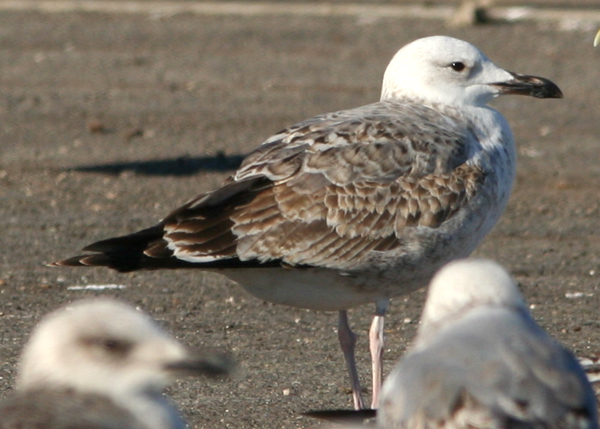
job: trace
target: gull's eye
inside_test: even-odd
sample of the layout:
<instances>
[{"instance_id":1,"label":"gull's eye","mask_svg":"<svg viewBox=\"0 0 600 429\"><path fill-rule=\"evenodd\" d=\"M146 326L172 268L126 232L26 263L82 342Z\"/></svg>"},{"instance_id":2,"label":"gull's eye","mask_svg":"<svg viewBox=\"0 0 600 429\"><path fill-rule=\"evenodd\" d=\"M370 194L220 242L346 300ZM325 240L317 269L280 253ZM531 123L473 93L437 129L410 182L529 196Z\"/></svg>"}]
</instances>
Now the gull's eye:
<instances>
[{"instance_id":1,"label":"gull's eye","mask_svg":"<svg viewBox=\"0 0 600 429\"><path fill-rule=\"evenodd\" d=\"M82 343L91 351L95 354L105 356L109 356L112 358L124 358L130 353L133 348L133 344L129 341L115 338L92 337L82 339Z\"/></svg>"},{"instance_id":2,"label":"gull's eye","mask_svg":"<svg viewBox=\"0 0 600 429\"><path fill-rule=\"evenodd\" d=\"M115 339L106 338L100 341L99 345L109 354L113 355L122 356L127 355L133 346L128 342Z\"/></svg>"},{"instance_id":3,"label":"gull's eye","mask_svg":"<svg viewBox=\"0 0 600 429\"><path fill-rule=\"evenodd\" d=\"M451 63L450 66L453 70L459 72L463 71L466 67L464 63L456 61Z\"/></svg>"}]
</instances>

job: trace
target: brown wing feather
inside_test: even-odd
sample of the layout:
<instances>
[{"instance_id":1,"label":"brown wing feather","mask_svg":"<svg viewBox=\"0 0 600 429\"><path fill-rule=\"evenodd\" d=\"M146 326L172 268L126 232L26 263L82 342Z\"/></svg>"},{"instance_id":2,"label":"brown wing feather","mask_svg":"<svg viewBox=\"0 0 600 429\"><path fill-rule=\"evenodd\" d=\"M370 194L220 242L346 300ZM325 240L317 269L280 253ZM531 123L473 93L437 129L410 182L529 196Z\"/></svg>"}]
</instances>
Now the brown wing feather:
<instances>
[{"instance_id":1,"label":"brown wing feather","mask_svg":"<svg viewBox=\"0 0 600 429\"><path fill-rule=\"evenodd\" d=\"M239 170L220 189L199 196L165 217L160 224L150 229L151 236L132 235L103 241L90 246L88 250L105 253L115 269L125 248L143 253L142 257L132 259L123 270L188 264L201 267L214 262L230 260L245 264L252 262L280 262L292 265L313 265L336 268L352 268L370 252L388 250L402 245L404 229L417 226L437 228L450 218L474 196L486 177L481 169L468 163L470 147L478 145L468 126L459 119L454 120L426 107L397 102L382 102L356 109L318 116L281 132L268 140L245 160ZM429 125L424 128L416 125L426 115ZM172 262L153 263L153 258Z\"/></svg>"},{"instance_id":2,"label":"brown wing feather","mask_svg":"<svg viewBox=\"0 0 600 429\"><path fill-rule=\"evenodd\" d=\"M372 250L387 250L401 245L404 228L419 226L436 228L449 219L475 194L486 177L482 170L466 163L467 155L465 147L473 136L460 133L448 126L434 131L435 140L406 126L399 126L394 116L375 116L358 121L345 118L343 112L329 117L329 122L321 120L310 122L282 133L280 139L272 139L246 160L233 179L243 181L258 177L268 177L269 181L245 191L245 202L236 196L237 204L227 204L218 216L231 222L231 234L224 236L221 245L234 250L240 260L279 260L292 265L312 265L350 268ZM180 224L190 222L184 211L179 211L176 222L165 221L166 237L172 247L192 258L230 256L216 253L204 240L210 231L198 229L206 219L193 214L189 234L181 230ZM195 203L189 207L198 213L202 213L202 203Z\"/></svg>"}]
</instances>

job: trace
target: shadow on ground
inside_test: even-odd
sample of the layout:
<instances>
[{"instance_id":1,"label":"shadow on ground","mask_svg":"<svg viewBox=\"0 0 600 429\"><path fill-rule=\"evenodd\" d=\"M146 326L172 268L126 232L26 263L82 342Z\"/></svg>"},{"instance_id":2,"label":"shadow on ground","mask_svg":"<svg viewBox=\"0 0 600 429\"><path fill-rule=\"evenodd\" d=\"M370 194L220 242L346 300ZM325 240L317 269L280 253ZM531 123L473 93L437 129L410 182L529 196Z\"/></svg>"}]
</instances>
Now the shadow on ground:
<instances>
[{"instance_id":1,"label":"shadow on ground","mask_svg":"<svg viewBox=\"0 0 600 429\"><path fill-rule=\"evenodd\" d=\"M69 171L85 172L90 173L100 173L112 175L118 175L124 172L133 172L140 175L157 176L188 176L196 174L202 171L212 171L221 172L237 170L246 155L227 155L220 152L213 156L199 157L190 157L186 156L169 159L162 159L89 165L70 168Z\"/></svg>"}]
</instances>

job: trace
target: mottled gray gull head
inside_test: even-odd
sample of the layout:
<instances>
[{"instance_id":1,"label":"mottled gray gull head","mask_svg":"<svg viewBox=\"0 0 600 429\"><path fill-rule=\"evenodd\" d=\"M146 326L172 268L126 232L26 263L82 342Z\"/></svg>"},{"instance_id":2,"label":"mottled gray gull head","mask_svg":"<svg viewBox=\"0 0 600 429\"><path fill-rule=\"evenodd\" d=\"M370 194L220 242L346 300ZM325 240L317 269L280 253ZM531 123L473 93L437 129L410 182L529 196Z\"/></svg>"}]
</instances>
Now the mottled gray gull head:
<instances>
[{"instance_id":1,"label":"mottled gray gull head","mask_svg":"<svg viewBox=\"0 0 600 429\"><path fill-rule=\"evenodd\" d=\"M463 106L483 106L500 94L520 94L543 98L561 98L562 94L558 87L547 79L531 76L520 75L501 69L491 61L475 46L467 42L447 36L433 36L419 39L406 45L398 51L388 66L384 75L381 100L390 100L408 98L418 100L428 104L441 104Z\"/></svg>"},{"instance_id":2,"label":"mottled gray gull head","mask_svg":"<svg viewBox=\"0 0 600 429\"><path fill-rule=\"evenodd\" d=\"M95 404L111 401L122 408L119 413L128 414L141 428L179 428L184 426L176 411L162 395L162 391L175 376L186 373L201 373L216 374L228 372L230 363L224 358L216 355L201 354L181 344L157 325L151 317L123 303L107 299L82 300L61 308L46 316L34 330L22 354L17 382L17 395L21 395L20 402L30 399L62 402L73 401L77 406L61 405L55 408L69 409L70 414L74 408L82 408L89 398L102 398L90 401ZM37 405L46 414L52 406ZM12 404L12 409L26 406Z\"/></svg>"},{"instance_id":3,"label":"mottled gray gull head","mask_svg":"<svg viewBox=\"0 0 600 429\"><path fill-rule=\"evenodd\" d=\"M515 283L502 267L492 261L472 259L448 263L432 280L420 327L415 342L386 380L382 390L382 399L377 418L378 427L389 429L399 428L408 429L428 427L449 428L547 427L574 428L598 428L595 396L583 370L572 353L561 346L535 323Z\"/></svg>"}]
</instances>

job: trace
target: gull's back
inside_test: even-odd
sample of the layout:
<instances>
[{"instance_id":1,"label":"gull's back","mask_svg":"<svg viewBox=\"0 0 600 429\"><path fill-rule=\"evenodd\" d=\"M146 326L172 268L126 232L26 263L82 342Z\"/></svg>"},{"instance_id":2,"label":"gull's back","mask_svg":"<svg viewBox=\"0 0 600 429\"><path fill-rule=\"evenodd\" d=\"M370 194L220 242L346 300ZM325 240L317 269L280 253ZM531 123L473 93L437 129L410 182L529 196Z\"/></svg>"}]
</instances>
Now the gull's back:
<instances>
[{"instance_id":1,"label":"gull's back","mask_svg":"<svg viewBox=\"0 0 600 429\"><path fill-rule=\"evenodd\" d=\"M0 429L146 429L131 413L105 396L93 394L82 394L67 390L40 389L36 390L16 393L0 403Z\"/></svg>"}]
</instances>

